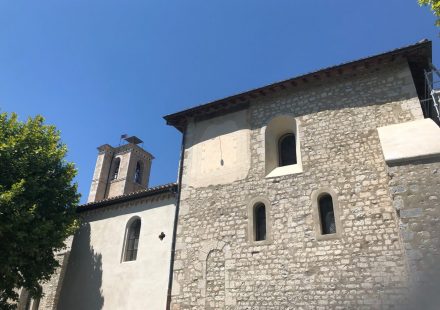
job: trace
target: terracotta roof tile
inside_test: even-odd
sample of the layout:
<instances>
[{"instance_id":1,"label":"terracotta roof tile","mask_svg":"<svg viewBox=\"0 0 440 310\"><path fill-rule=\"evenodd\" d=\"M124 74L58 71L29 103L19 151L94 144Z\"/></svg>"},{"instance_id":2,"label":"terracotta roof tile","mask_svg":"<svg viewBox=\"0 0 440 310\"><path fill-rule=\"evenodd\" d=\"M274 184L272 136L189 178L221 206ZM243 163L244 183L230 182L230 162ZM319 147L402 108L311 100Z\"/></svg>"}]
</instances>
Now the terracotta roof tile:
<instances>
[{"instance_id":1,"label":"terracotta roof tile","mask_svg":"<svg viewBox=\"0 0 440 310\"><path fill-rule=\"evenodd\" d=\"M129 194L121 195L104 199L99 201L91 202L81 205L76 208L78 213L100 208L122 202L124 202L146 197L162 194L166 192L176 192L177 188L177 183L170 183L162 185L134 192Z\"/></svg>"}]
</instances>

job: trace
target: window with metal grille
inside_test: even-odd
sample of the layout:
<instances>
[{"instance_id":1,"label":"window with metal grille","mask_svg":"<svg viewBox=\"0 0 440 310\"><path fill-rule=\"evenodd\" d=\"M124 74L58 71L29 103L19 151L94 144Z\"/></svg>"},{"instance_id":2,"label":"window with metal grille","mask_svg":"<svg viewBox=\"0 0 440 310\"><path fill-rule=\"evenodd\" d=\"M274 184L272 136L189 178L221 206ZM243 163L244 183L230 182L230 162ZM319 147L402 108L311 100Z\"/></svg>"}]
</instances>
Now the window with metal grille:
<instances>
[{"instance_id":1,"label":"window with metal grille","mask_svg":"<svg viewBox=\"0 0 440 310\"><path fill-rule=\"evenodd\" d=\"M113 169L112 174L111 180L114 180L118 178L119 171L120 165L120 158L116 158L115 160Z\"/></svg>"},{"instance_id":2,"label":"window with metal grille","mask_svg":"<svg viewBox=\"0 0 440 310\"><path fill-rule=\"evenodd\" d=\"M319 212L321 228L321 232L323 235L336 233L336 227L334 211L333 207L333 203L331 195L327 194L325 194L320 196L318 202L319 208Z\"/></svg>"},{"instance_id":3,"label":"window with metal grille","mask_svg":"<svg viewBox=\"0 0 440 310\"><path fill-rule=\"evenodd\" d=\"M135 173L135 175L134 179L136 183L141 184L142 172L142 166L140 162L137 162Z\"/></svg>"},{"instance_id":4,"label":"window with metal grille","mask_svg":"<svg viewBox=\"0 0 440 310\"><path fill-rule=\"evenodd\" d=\"M126 241L125 253L124 257L124 261L132 261L136 260L137 256L139 240L141 224L141 220L139 219L135 219L130 225L127 232Z\"/></svg>"},{"instance_id":5,"label":"window with metal grille","mask_svg":"<svg viewBox=\"0 0 440 310\"><path fill-rule=\"evenodd\" d=\"M282 136L281 137L278 142L279 165L280 167L283 166L292 165L297 164L296 153L296 145L295 136L293 133L289 133Z\"/></svg>"},{"instance_id":6,"label":"window with metal grille","mask_svg":"<svg viewBox=\"0 0 440 310\"><path fill-rule=\"evenodd\" d=\"M255 241L267 240L266 239L266 209L264 204L257 204L254 209L255 233Z\"/></svg>"}]
</instances>

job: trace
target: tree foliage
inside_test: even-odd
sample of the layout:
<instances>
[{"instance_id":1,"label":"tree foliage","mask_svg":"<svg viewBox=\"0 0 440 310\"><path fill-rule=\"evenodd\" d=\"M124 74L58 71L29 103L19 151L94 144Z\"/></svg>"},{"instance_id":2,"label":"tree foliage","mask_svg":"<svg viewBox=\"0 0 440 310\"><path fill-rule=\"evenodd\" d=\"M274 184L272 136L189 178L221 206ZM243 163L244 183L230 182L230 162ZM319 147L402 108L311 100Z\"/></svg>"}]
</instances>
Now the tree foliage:
<instances>
[{"instance_id":1,"label":"tree foliage","mask_svg":"<svg viewBox=\"0 0 440 310\"><path fill-rule=\"evenodd\" d=\"M64 246L64 240L73 233L78 225L75 210L79 200L76 184L71 184L76 172L74 165L65 161L67 148L60 140L60 133L53 126L45 125L43 117L30 118L25 122L18 121L16 114L0 113L0 309L13 309L18 297L16 290L21 287L27 288L32 297L41 297L41 291L39 283L49 279L58 264L54 256L54 251L61 250Z\"/></svg>"},{"instance_id":2,"label":"tree foliage","mask_svg":"<svg viewBox=\"0 0 440 310\"><path fill-rule=\"evenodd\" d=\"M418 3L422 6L430 6L430 7L433 12L435 16L439 17L436 21L436 25L440 27L440 0L418 0Z\"/></svg>"}]
</instances>

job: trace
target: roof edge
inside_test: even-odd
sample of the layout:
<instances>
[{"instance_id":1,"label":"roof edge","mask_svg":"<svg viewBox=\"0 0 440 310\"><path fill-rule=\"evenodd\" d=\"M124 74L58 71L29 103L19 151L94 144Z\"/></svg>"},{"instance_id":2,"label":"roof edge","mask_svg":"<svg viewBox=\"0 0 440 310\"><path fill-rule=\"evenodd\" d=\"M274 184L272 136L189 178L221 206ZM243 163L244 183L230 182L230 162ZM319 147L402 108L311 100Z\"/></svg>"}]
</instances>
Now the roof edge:
<instances>
[{"instance_id":1,"label":"roof edge","mask_svg":"<svg viewBox=\"0 0 440 310\"><path fill-rule=\"evenodd\" d=\"M170 183L158 186L135 192L128 194L113 197L94 202L87 203L82 205L80 205L76 208L76 212L79 213L85 212L98 209L115 204L134 200L142 198L149 197L162 194L172 192L170 193L175 193L177 189L177 183Z\"/></svg>"},{"instance_id":2,"label":"roof edge","mask_svg":"<svg viewBox=\"0 0 440 310\"><path fill-rule=\"evenodd\" d=\"M361 64L365 64L386 57L390 57L394 60L397 56L402 56L406 58L417 51L424 51L430 63L432 56L432 40L424 39L414 44L406 46L352 61L346 62L338 65L327 67L291 78L273 83L267 85L210 102L187 109L182 111L167 115L163 117L169 125L173 126L182 132L186 125L186 118L205 113L211 109L221 110L225 109L229 106L236 106L247 102L260 96L264 96L268 93L272 93L288 87L303 82L307 83L311 80L320 80L323 73L327 76L334 72L339 72L346 68L350 67L354 69Z\"/></svg>"}]
</instances>

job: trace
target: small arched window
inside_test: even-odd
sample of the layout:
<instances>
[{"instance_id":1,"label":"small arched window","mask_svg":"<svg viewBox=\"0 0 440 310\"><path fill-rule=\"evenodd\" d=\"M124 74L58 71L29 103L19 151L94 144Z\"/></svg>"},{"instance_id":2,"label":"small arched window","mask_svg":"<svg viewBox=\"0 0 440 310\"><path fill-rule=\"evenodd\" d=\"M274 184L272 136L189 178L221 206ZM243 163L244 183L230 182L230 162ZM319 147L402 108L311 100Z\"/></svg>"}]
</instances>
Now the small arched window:
<instances>
[{"instance_id":1,"label":"small arched window","mask_svg":"<svg viewBox=\"0 0 440 310\"><path fill-rule=\"evenodd\" d=\"M319 212L320 221L321 229L321 234L323 235L336 233L336 227L335 218L332 197L327 193L320 196L318 200Z\"/></svg>"},{"instance_id":2,"label":"small arched window","mask_svg":"<svg viewBox=\"0 0 440 310\"><path fill-rule=\"evenodd\" d=\"M140 162L137 162L136 167L135 173L134 180L136 183L141 184L142 174L142 166Z\"/></svg>"},{"instance_id":3,"label":"small arched window","mask_svg":"<svg viewBox=\"0 0 440 310\"><path fill-rule=\"evenodd\" d=\"M119 171L120 165L120 158L116 158L114 164L112 173L111 180L114 180L118 178Z\"/></svg>"},{"instance_id":4,"label":"small arched window","mask_svg":"<svg viewBox=\"0 0 440 310\"><path fill-rule=\"evenodd\" d=\"M279 167L284 166L297 164L296 153L296 148L295 135L292 133L288 133L282 136L281 136L278 142Z\"/></svg>"},{"instance_id":5,"label":"small arched window","mask_svg":"<svg viewBox=\"0 0 440 310\"><path fill-rule=\"evenodd\" d=\"M132 261L136 260L137 256L140 232L141 225L141 221L138 217L130 223L127 230L125 246L125 250L124 261Z\"/></svg>"},{"instance_id":6,"label":"small arched window","mask_svg":"<svg viewBox=\"0 0 440 310\"><path fill-rule=\"evenodd\" d=\"M264 204L260 203L261 204L257 204L254 208L254 214L255 226L254 224L255 230L255 241L267 240L266 239L266 209Z\"/></svg>"}]
</instances>

